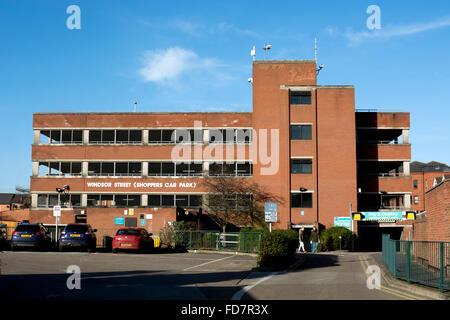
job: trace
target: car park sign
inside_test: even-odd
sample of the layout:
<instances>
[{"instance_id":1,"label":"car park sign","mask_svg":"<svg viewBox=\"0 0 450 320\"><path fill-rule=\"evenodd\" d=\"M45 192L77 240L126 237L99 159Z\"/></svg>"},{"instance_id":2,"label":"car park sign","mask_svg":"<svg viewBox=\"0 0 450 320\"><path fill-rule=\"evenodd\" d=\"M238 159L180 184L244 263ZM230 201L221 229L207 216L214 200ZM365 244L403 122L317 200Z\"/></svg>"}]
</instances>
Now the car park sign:
<instances>
[{"instance_id":1,"label":"car park sign","mask_svg":"<svg viewBox=\"0 0 450 320\"><path fill-rule=\"evenodd\" d=\"M334 217L334 227L344 227L350 230L351 230L351 218L349 217Z\"/></svg>"},{"instance_id":2,"label":"car park sign","mask_svg":"<svg viewBox=\"0 0 450 320\"><path fill-rule=\"evenodd\" d=\"M60 217L61 215L61 207L59 206L54 206L53 209L53 215L56 217Z\"/></svg>"},{"instance_id":3,"label":"car park sign","mask_svg":"<svg viewBox=\"0 0 450 320\"><path fill-rule=\"evenodd\" d=\"M277 222L277 212L278 214L277 207L277 202L265 202L265 222Z\"/></svg>"}]
</instances>

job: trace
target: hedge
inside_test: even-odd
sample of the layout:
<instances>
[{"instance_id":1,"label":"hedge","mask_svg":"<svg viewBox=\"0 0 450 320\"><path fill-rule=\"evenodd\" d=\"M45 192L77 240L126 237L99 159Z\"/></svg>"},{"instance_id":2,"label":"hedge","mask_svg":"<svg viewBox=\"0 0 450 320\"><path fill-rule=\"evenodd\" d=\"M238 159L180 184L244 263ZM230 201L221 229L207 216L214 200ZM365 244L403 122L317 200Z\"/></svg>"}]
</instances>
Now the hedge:
<instances>
[{"instance_id":1,"label":"hedge","mask_svg":"<svg viewBox=\"0 0 450 320\"><path fill-rule=\"evenodd\" d=\"M284 268L288 266L293 261L298 241L298 233L294 230L273 230L272 232L264 231L262 235L260 249L258 255L258 263L261 267Z\"/></svg>"},{"instance_id":2,"label":"hedge","mask_svg":"<svg viewBox=\"0 0 450 320\"><path fill-rule=\"evenodd\" d=\"M342 236L341 243L342 247L341 248L343 250L354 250L353 245L355 236L351 231L344 227L332 227L325 230L320 233L319 251L332 251L340 249L340 242L339 236Z\"/></svg>"}]
</instances>

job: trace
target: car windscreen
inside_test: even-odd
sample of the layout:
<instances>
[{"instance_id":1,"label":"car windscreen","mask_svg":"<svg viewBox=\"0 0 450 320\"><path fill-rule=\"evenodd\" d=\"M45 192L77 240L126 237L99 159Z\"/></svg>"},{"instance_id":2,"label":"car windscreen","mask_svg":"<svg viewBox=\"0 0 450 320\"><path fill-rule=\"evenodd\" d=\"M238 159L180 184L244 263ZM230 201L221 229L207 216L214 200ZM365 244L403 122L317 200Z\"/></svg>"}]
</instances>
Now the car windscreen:
<instances>
[{"instance_id":1,"label":"car windscreen","mask_svg":"<svg viewBox=\"0 0 450 320\"><path fill-rule=\"evenodd\" d=\"M35 232L40 231L40 229L39 225L34 225L30 224L32 225L19 225L16 227L16 231L29 232Z\"/></svg>"},{"instance_id":2,"label":"car windscreen","mask_svg":"<svg viewBox=\"0 0 450 320\"><path fill-rule=\"evenodd\" d=\"M65 232L74 232L83 233L87 231L88 231L88 227L85 225L67 225L65 228Z\"/></svg>"},{"instance_id":3,"label":"car windscreen","mask_svg":"<svg viewBox=\"0 0 450 320\"><path fill-rule=\"evenodd\" d=\"M120 229L122 230L118 230L116 235L137 235L139 234L139 230L127 229Z\"/></svg>"}]
</instances>

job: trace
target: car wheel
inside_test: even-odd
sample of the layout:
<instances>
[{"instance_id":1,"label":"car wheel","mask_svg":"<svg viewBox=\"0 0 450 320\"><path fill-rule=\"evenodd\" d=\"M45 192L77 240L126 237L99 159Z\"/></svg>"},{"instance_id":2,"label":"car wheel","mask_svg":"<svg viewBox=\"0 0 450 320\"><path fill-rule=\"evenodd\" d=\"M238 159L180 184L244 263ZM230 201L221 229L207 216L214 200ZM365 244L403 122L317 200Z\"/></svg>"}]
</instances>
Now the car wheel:
<instances>
[{"instance_id":1,"label":"car wheel","mask_svg":"<svg viewBox=\"0 0 450 320\"><path fill-rule=\"evenodd\" d=\"M111 251L115 254L119 252L119 249L115 248Z\"/></svg>"},{"instance_id":2,"label":"car wheel","mask_svg":"<svg viewBox=\"0 0 450 320\"><path fill-rule=\"evenodd\" d=\"M17 251L17 250L16 246L12 245L11 246L11 251Z\"/></svg>"}]
</instances>

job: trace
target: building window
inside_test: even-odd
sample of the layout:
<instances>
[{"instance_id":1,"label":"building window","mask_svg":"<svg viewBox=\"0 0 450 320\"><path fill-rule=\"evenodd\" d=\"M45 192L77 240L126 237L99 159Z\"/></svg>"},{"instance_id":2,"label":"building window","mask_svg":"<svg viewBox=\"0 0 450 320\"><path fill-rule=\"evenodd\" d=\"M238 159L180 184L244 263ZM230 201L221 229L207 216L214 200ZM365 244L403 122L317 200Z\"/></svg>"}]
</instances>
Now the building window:
<instances>
[{"instance_id":1,"label":"building window","mask_svg":"<svg viewBox=\"0 0 450 320\"><path fill-rule=\"evenodd\" d=\"M62 208L66 208L81 207L81 194L59 194L59 203ZM38 208L51 208L54 206L58 205L58 194L38 194Z\"/></svg>"},{"instance_id":2,"label":"building window","mask_svg":"<svg viewBox=\"0 0 450 320\"><path fill-rule=\"evenodd\" d=\"M291 125L291 139L294 140L311 140L312 138L312 125Z\"/></svg>"},{"instance_id":3,"label":"building window","mask_svg":"<svg viewBox=\"0 0 450 320\"><path fill-rule=\"evenodd\" d=\"M312 159L291 159L291 173L296 174L312 173Z\"/></svg>"},{"instance_id":4,"label":"building window","mask_svg":"<svg viewBox=\"0 0 450 320\"><path fill-rule=\"evenodd\" d=\"M39 162L38 176L81 176L82 173L81 162Z\"/></svg>"},{"instance_id":5,"label":"building window","mask_svg":"<svg viewBox=\"0 0 450 320\"><path fill-rule=\"evenodd\" d=\"M173 144L177 143L198 144L203 144L203 130L199 129L150 129L149 132L149 144Z\"/></svg>"},{"instance_id":6,"label":"building window","mask_svg":"<svg viewBox=\"0 0 450 320\"><path fill-rule=\"evenodd\" d=\"M148 196L148 207L174 207L193 208L202 207L202 195L177 194L175 195L158 195L152 194Z\"/></svg>"},{"instance_id":7,"label":"building window","mask_svg":"<svg viewBox=\"0 0 450 320\"><path fill-rule=\"evenodd\" d=\"M88 162L88 176L142 176L142 163L138 162Z\"/></svg>"},{"instance_id":8,"label":"building window","mask_svg":"<svg viewBox=\"0 0 450 320\"><path fill-rule=\"evenodd\" d=\"M294 208L312 208L312 193L291 193L291 207Z\"/></svg>"},{"instance_id":9,"label":"building window","mask_svg":"<svg viewBox=\"0 0 450 320\"><path fill-rule=\"evenodd\" d=\"M293 105L310 105L311 103L311 91L291 91L290 98L292 106Z\"/></svg>"},{"instance_id":10,"label":"building window","mask_svg":"<svg viewBox=\"0 0 450 320\"><path fill-rule=\"evenodd\" d=\"M214 144L248 144L252 142L252 129L210 129L209 143Z\"/></svg>"},{"instance_id":11,"label":"building window","mask_svg":"<svg viewBox=\"0 0 450 320\"><path fill-rule=\"evenodd\" d=\"M419 202L419 197L418 196L414 196L414 204L418 204Z\"/></svg>"},{"instance_id":12,"label":"building window","mask_svg":"<svg viewBox=\"0 0 450 320\"><path fill-rule=\"evenodd\" d=\"M253 172L252 171L252 163L248 162L236 162L232 163L209 163L209 176L252 176Z\"/></svg>"},{"instance_id":13,"label":"building window","mask_svg":"<svg viewBox=\"0 0 450 320\"><path fill-rule=\"evenodd\" d=\"M87 194L87 207L139 207L141 204L141 195L135 194L129 195L131 194Z\"/></svg>"},{"instance_id":14,"label":"building window","mask_svg":"<svg viewBox=\"0 0 450 320\"><path fill-rule=\"evenodd\" d=\"M142 130L89 130L89 144L142 144Z\"/></svg>"},{"instance_id":15,"label":"building window","mask_svg":"<svg viewBox=\"0 0 450 320\"><path fill-rule=\"evenodd\" d=\"M208 194L208 206L211 208L223 209L236 210L246 210L250 208L252 203L253 198L251 194L236 194L228 195L225 199L223 195L215 194Z\"/></svg>"},{"instance_id":16,"label":"building window","mask_svg":"<svg viewBox=\"0 0 450 320\"><path fill-rule=\"evenodd\" d=\"M82 130L55 130L41 130L40 143L43 144L47 144L42 142L47 138L49 144L82 144Z\"/></svg>"},{"instance_id":17,"label":"building window","mask_svg":"<svg viewBox=\"0 0 450 320\"><path fill-rule=\"evenodd\" d=\"M416 188L417 190L418 186L418 180L414 180L413 183L414 188Z\"/></svg>"}]
</instances>

